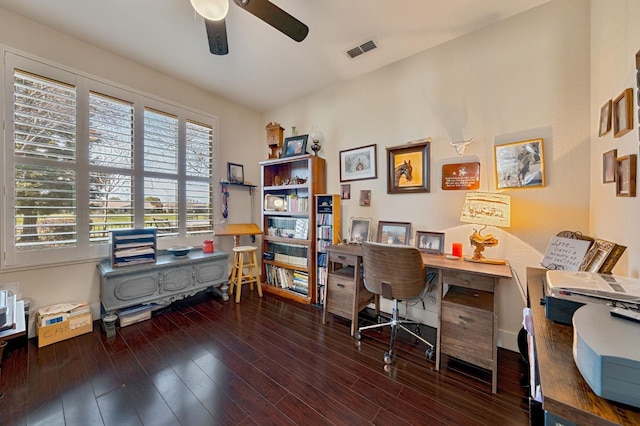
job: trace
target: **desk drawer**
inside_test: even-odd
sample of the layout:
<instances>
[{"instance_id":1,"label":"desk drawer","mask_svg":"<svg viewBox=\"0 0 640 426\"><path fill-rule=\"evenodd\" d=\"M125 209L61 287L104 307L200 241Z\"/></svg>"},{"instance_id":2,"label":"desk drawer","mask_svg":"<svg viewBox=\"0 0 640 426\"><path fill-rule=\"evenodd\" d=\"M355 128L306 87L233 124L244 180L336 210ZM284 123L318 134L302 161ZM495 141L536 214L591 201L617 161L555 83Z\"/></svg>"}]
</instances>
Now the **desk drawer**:
<instances>
[{"instance_id":1,"label":"desk drawer","mask_svg":"<svg viewBox=\"0 0 640 426\"><path fill-rule=\"evenodd\" d=\"M443 299L441 309L441 351L478 365L477 359L493 360L493 338L494 316L492 312L449 302ZM460 354L467 354L470 356L464 356Z\"/></svg>"},{"instance_id":2,"label":"desk drawer","mask_svg":"<svg viewBox=\"0 0 640 426\"><path fill-rule=\"evenodd\" d=\"M350 280L330 275L328 278L326 302L328 311L332 313L336 314L345 318L351 319L354 305L355 289L355 285L352 279Z\"/></svg>"},{"instance_id":3,"label":"desk drawer","mask_svg":"<svg viewBox=\"0 0 640 426\"><path fill-rule=\"evenodd\" d=\"M340 264L350 266L357 266L358 259L358 255L353 255L345 254L341 253L329 252L329 262L339 263Z\"/></svg>"},{"instance_id":4,"label":"desk drawer","mask_svg":"<svg viewBox=\"0 0 640 426\"><path fill-rule=\"evenodd\" d=\"M462 271L444 270L443 273L443 282L447 284L457 286L490 292L494 292L494 278L487 276Z\"/></svg>"}]
</instances>

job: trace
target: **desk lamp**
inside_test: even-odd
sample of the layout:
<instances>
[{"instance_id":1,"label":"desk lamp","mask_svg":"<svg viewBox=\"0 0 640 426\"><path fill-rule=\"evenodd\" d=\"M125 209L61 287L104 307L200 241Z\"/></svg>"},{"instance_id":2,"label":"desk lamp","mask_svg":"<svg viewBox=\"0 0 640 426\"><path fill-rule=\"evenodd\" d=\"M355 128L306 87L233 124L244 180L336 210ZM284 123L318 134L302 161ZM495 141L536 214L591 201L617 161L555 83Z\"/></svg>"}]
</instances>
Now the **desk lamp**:
<instances>
[{"instance_id":1,"label":"desk lamp","mask_svg":"<svg viewBox=\"0 0 640 426\"><path fill-rule=\"evenodd\" d=\"M468 192L466 196L460 219L461 222L469 223L484 226L479 230L474 229L473 233L470 237L470 244L476 248L472 257L465 257L464 260L483 263L500 264L507 264L506 260L492 259L485 258L483 254L485 247L492 247L497 246L498 240L492 234L482 235L481 232L488 226L510 227L510 196L498 193L474 192Z\"/></svg>"}]
</instances>

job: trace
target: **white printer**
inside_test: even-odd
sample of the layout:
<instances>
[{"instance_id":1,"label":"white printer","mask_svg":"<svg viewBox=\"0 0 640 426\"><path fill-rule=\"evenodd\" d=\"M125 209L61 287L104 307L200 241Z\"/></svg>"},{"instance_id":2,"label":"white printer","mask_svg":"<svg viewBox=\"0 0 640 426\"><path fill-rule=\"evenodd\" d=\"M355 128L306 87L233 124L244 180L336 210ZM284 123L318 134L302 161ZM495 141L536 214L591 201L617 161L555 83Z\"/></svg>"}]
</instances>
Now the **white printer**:
<instances>
[{"instance_id":1,"label":"white printer","mask_svg":"<svg viewBox=\"0 0 640 426\"><path fill-rule=\"evenodd\" d=\"M609 274L599 274L590 272L576 271L548 270L546 274L544 291L546 316L553 321L565 324L571 324L573 314L575 310L587 303L609 304L624 303L629 306L640 307L640 279L617 276Z\"/></svg>"}]
</instances>

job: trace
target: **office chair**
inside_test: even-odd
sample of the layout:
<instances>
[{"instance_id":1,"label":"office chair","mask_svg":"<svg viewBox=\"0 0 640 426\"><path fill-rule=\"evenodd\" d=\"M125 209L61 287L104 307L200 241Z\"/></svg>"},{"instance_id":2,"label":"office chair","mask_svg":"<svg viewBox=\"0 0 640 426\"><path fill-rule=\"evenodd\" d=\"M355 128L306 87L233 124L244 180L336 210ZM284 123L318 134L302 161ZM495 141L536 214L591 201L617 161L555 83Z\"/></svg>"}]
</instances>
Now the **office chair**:
<instances>
[{"instance_id":1,"label":"office chair","mask_svg":"<svg viewBox=\"0 0 640 426\"><path fill-rule=\"evenodd\" d=\"M418 325L418 323L399 319L399 302L419 298L424 295L427 288L427 275L420 251L415 247L400 245L392 245L368 242L363 242L363 278L365 286L370 292L393 300L392 318L389 322L359 327L354 337L360 341L362 337L362 331L387 326L391 326L391 335L389 351L384 354L384 362L388 365L392 364L393 348L398 329L402 329L420 341L430 346L424 354L431 360L433 353L433 345L407 327L407 325Z\"/></svg>"}]
</instances>

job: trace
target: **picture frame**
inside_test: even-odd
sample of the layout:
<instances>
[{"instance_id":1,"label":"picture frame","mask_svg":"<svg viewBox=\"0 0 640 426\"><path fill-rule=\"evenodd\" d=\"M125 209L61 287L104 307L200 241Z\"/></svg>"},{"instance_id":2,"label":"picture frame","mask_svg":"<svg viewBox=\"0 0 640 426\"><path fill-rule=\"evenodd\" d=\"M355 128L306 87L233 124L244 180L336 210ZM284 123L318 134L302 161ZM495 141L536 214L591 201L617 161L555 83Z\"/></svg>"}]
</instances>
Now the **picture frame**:
<instances>
[{"instance_id":1,"label":"picture frame","mask_svg":"<svg viewBox=\"0 0 640 426\"><path fill-rule=\"evenodd\" d=\"M636 197L636 180L637 158L636 154L629 155L617 158L616 163L616 196L621 197Z\"/></svg>"},{"instance_id":2,"label":"picture frame","mask_svg":"<svg viewBox=\"0 0 640 426\"><path fill-rule=\"evenodd\" d=\"M244 184L244 174L243 165L229 162L227 163L228 175L228 181L231 183Z\"/></svg>"},{"instance_id":3,"label":"picture frame","mask_svg":"<svg viewBox=\"0 0 640 426\"><path fill-rule=\"evenodd\" d=\"M534 139L498 145L494 146L496 187L498 189L525 188L545 187L544 153L543 138Z\"/></svg>"},{"instance_id":4,"label":"picture frame","mask_svg":"<svg viewBox=\"0 0 640 426\"><path fill-rule=\"evenodd\" d=\"M444 254L445 234L446 233L440 232L420 231L416 231L415 242L415 246L422 252L430 254L438 254L440 255Z\"/></svg>"},{"instance_id":5,"label":"picture frame","mask_svg":"<svg viewBox=\"0 0 640 426\"><path fill-rule=\"evenodd\" d=\"M347 242L351 244L360 244L367 241L371 241L371 224L372 220L371 218L357 217L352 217L349 219L348 236Z\"/></svg>"},{"instance_id":6,"label":"picture frame","mask_svg":"<svg viewBox=\"0 0 640 426\"><path fill-rule=\"evenodd\" d=\"M585 271L597 273L609 255L615 244L612 242L600 239L596 239L585 255L578 269L580 271Z\"/></svg>"},{"instance_id":7,"label":"picture frame","mask_svg":"<svg viewBox=\"0 0 640 426\"><path fill-rule=\"evenodd\" d=\"M617 97L612 102L614 139L621 137L633 129L633 91L631 88L627 88Z\"/></svg>"},{"instance_id":8,"label":"picture frame","mask_svg":"<svg viewBox=\"0 0 640 426\"><path fill-rule=\"evenodd\" d=\"M341 199L346 200L350 199L351 188L350 184L341 184Z\"/></svg>"},{"instance_id":9,"label":"picture frame","mask_svg":"<svg viewBox=\"0 0 640 426\"><path fill-rule=\"evenodd\" d=\"M428 138L408 144L386 148L387 152L387 193L391 194L398 193L417 193L430 192L430 145L431 139Z\"/></svg>"},{"instance_id":10,"label":"picture frame","mask_svg":"<svg viewBox=\"0 0 640 426\"><path fill-rule=\"evenodd\" d=\"M378 221L377 242L385 244L391 244L408 245L409 241L411 224L410 222L398 222Z\"/></svg>"},{"instance_id":11,"label":"picture frame","mask_svg":"<svg viewBox=\"0 0 640 426\"><path fill-rule=\"evenodd\" d=\"M308 135L299 135L285 138L283 147L282 152L282 158L298 156L307 154L306 149L307 147Z\"/></svg>"},{"instance_id":12,"label":"picture frame","mask_svg":"<svg viewBox=\"0 0 640 426\"><path fill-rule=\"evenodd\" d=\"M617 153L617 149L614 149L607 152L603 153L603 183L615 182L616 178L616 167Z\"/></svg>"},{"instance_id":13,"label":"picture frame","mask_svg":"<svg viewBox=\"0 0 640 426\"><path fill-rule=\"evenodd\" d=\"M371 190L361 190L360 192L359 201L359 205L362 206L370 206L371 200Z\"/></svg>"},{"instance_id":14,"label":"picture frame","mask_svg":"<svg viewBox=\"0 0 640 426\"><path fill-rule=\"evenodd\" d=\"M266 194L264 201L264 211L288 211L287 197L283 196L278 196L270 194Z\"/></svg>"},{"instance_id":15,"label":"picture frame","mask_svg":"<svg viewBox=\"0 0 640 426\"><path fill-rule=\"evenodd\" d=\"M611 121L612 111L612 100L610 99L601 107L600 111L599 132L600 137L608 133L611 129L612 119Z\"/></svg>"},{"instance_id":16,"label":"picture frame","mask_svg":"<svg viewBox=\"0 0 640 426\"><path fill-rule=\"evenodd\" d=\"M354 181L358 180L377 179L377 145L373 144L356 148L339 151L340 177L340 182Z\"/></svg>"}]
</instances>

